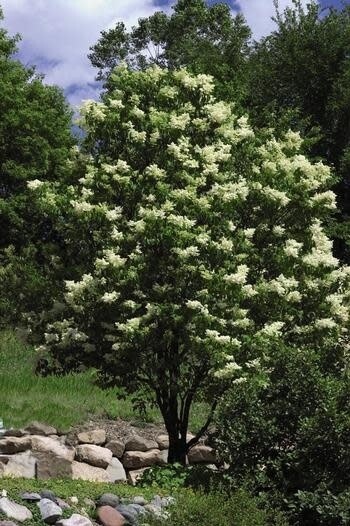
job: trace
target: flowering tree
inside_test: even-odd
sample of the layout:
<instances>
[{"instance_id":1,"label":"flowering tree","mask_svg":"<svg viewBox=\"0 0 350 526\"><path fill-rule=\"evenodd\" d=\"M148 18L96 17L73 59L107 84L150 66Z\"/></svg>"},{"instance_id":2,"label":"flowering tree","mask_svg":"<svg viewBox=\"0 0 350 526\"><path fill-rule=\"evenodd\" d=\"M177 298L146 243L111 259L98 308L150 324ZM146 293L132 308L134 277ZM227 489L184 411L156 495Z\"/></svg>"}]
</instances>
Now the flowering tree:
<instances>
[{"instance_id":1,"label":"flowering tree","mask_svg":"<svg viewBox=\"0 0 350 526\"><path fill-rule=\"evenodd\" d=\"M232 105L213 99L213 78L202 75L192 76L184 70L169 72L155 67L135 74L122 65L112 76L114 87L102 102L87 102L81 112L92 157L78 187L60 188L48 183L30 182L33 192L56 216L58 207L65 203L65 214L70 217L71 229L85 237L89 232L94 241L95 252L79 281L65 281L64 304L53 309L41 350L68 367L83 363L97 367L106 383L122 384L132 391L146 389L153 393L163 417L170 441L169 461L184 461L188 450L206 430L219 397L229 385L243 381L252 370L263 367L264 354L279 341L300 348L331 344L346 334L349 268L340 268L322 226L323 217L335 206L334 194L326 189L331 171L321 163L311 164L300 152L302 141L297 133L289 132L279 141L271 136L263 140L255 136L245 117L236 117ZM205 394L212 405L208 419L193 440L185 442L192 402Z\"/></svg>"}]
</instances>

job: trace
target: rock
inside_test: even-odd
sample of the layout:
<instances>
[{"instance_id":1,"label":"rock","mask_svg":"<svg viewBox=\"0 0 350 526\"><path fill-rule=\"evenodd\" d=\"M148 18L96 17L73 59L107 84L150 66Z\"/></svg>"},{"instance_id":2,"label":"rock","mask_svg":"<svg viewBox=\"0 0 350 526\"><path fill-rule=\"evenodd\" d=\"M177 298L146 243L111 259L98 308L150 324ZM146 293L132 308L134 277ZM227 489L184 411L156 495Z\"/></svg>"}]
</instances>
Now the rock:
<instances>
[{"instance_id":1,"label":"rock","mask_svg":"<svg viewBox=\"0 0 350 526\"><path fill-rule=\"evenodd\" d=\"M169 451L168 449L164 449L160 451L160 455L162 460L164 464L167 464L168 462L168 457Z\"/></svg>"},{"instance_id":2,"label":"rock","mask_svg":"<svg viewBox=\"0 0 350 526\"><path fill-rule=\"evenodd\" d=\"M77 514L72 514L72 516L71 517L67 519L63 519L59 520L56 524L56 526L93 526L93 523L87 517Z\"/></svg>"},{"instance_id":3,"label":"rock","mask_svg":"<svg viewBox=\"0 0 350 526\"><path fill-rule=\"evenodd\" d=\"M7 454L13 454L23 452L27 450L31 449L31 441L30 437L26 436L24 437L9 437L0 439L0 453Z\"/></svg>"},{"instance_id":4,"label":"rock","mask_svg":"<svg viewBox=\"0 0 350 526\"><path fill-rule=\"evenodd\" d=\"M77 505L79 501L77 497L76 496L72 496L69 498L70 502L74 505Z\"/></svg>"},{"instance_id":5,"label":"rock","mask_svg":"<svg viewBox=\"0 0 350 526\"><path fill-rule=\"evenodd\" d=\"M192 447L188 453L188 457L189 463L210 463L208 464L215 463L217 460L215 450L212 448L203 444L198 444Z\"/></svg>"},{"instance_id":6,"label":"rock","mask_svg":"<svg viewBox=\"0 0 350 526\"><path fill-rule=\"evenodd\" d=\"M156 506L158 508L162 508L162 499L159 495L155 495L153 499L151 500L150 504Z\"/></svg>"},{"instance_id":7,"label":"rock","mask_svg":"<svg viewBox=\"0 0 350 526\"><path fill-rule=\"evenodd\" d=\"M0 526L17 526L16 523L15 523L11 521L1 521L0 519Z\"/></svg>"},{"instance_id":8,"label":"rock","mask_svg":"<svg viewBox=\"0 0 350 526\"><path fill-rule=\"evenodd\" d=\"M72 460L68 459L67 456L63 456L57 455L48 451L37 451L33 452L37 460L36 467L36 477L41 480L46 480L54 478L57 479L63 479L72 478Z\"/></svg>"},{"instance_id":9,"label":"rock","mask_svg":"<svg viewBox=\"0 0 350 526\"><path fill-rule=\"evenodd\" d=\"M126 520L129 523L133 526L137 524L137 512L129 505L120 504L116 509Z\"/></svg>"},{"instance_id":10,"label":"rock","mask_svg":"<svg viewBox=\"0 0 350 526\"><path fill-rule=\"evenodd\" d=\"M170 496L166 497L162 497L161 499L162 507L167 507L171 505L174 505L176 501L174 497Z\"/></svg>"},{"instance_id":11,"label":"rock","mask_svg":"<svg viewBox=\"0 0 350 526\"><path fill-rule=\"evenodd\" d=\"M55 524L59 519L62 515L62 509L54 502L48 498L42 498L42 500L38 502L38 505L40 510L41 516L45 523L50 524Z\"/></svg>"},{"instance_id":12,"label":"rock","mask_svg":"<svg viewBox=\"0 0 350 526\"><path fill-rule=\"evenodd\" d=\"M99 520L103 526L125 526L126 522L122 514L114 508L110 506L101 506L97 511L97 515Z\"/></svg>"},{"instance_id":13,"label":"rock","mask_svg":"<svg viewBox=\"0 0 350 526\"><path fill-rule=\"evenodd\" d=\"M76 453L75 457L78 461L87 463L93 466L104 468L107 468L111 462L113 455L109 449L101 447L96 445L85 444L83 445L79 445L76 449Z\"/></svg>"},{"instance_id":14,"label":"rock","mask_svg":"<svg viewBox=\"0 0 350 526\"><path fill-rule=\"evenodd\" d=\"M26 452L15 454L9 457L8 461L4 467L3 474L4 476L24 478L30 479L35 478L36 470L36 460L30 451L26 451Z\"/></svg>"},{"instance_id":15,"label":"rock","mask_svg":"<svg viewBox=\"0 0 350 526\"><path fill-rule=\"evenodd\" d=\"M149 440L140 436L136 435L127 440L127 441L125 445L125 451L138 451L145 452L149 450L156 449L158 449L158 443L152 440Z\"/></svg>"},{"instance_id":16,"label":"rock","mask_svg":"<svg viewBox=\"0 0 350 526\"><path fill-rule=\"evenodd\" d=\"M101 468L95 467L85 463L73 461L72 466L72 479L76 480L78 479L91 481L98 482L110 482L109 476L105 470Z\"/></svg>"},{"instance_id":17,"label":"rock","mask_svg":"<svg viewBox=\"0 0 350 526\"><path fill-rule=\"evenodd\" d=\"M16 429L12 428L14 429L7 429L3 434L4 437L22 437L28 435L29 433L23 429Z\"/></svg>"},{"instance_id":18,"label":"rock","mask_svg":"<svg viewBox=\"0 0 350 526\"><path fill-rule=\"evenodd\" d=\"M105 493L101 495L101 496L98 500L97 505L100 506L107 506L116 507L120 504L120 500L118 496L112 493Z\"/></svg>"},{"instance_id":19,"label":"rock","mask_svg":"<svg viewBox=\"0 0 350 526\"><path fill-rule=\"evenodd\" d=\"M156 437L156 439L157 443L160 450L165 450L169 449L169 438L167 434L161 434Z\"/></svg>"},{"instance_id":20,"label":"rock","mask_svg":"<svg viewBox=\"0 0 350 526\"><path fill-rule=\"evenodd\" d=\"M84 498L83 503L84 501L84 503L88 508L95 509L96 507L95 503L92 499L88 498Z\"/></svg>"},{"instance_id":21,"label":"rock","mask_svg":"<svg viewBox=\"0 0 350 526\"><path fill-rule=\"evenodd\" d=\"M75 453L74 448L69 448L53 438L50 437L34 435L30 437L32 450L35 452L37 451L42 452L47 452L57 456L65 458L72 461L74 459Z\"/></svg>"},{"instance_id":22,"label":"rock","mask_svg":"<svg viewBox=\"0 0 350 526\"><path fill-rule=\"evenodd\" d=\"M46 499L50 500L55 503L57 504L57 499L55 493L50 490L44 490L46 489L42 490L41 489L40 494L42 499Z\"/></svg>"},{"instance_id":23,"label":"rock","mask_svg":"<svg viewBox=\"0 0 350 526\"><path fill-rule=\"evenodd\" d=\"M113 456L118 457L116 458L121 458L125 450L125 446L124 443L118 440L115 439L110 441L104 446L108 449L112 451Z\"/></svg>"},{"instance_id":24,"label":"rock","mask_svg":"<svg viewBox=\"0 0 350 526\"><path fill-rule=\"evenodd\" d=\"M132 503L128 505L130 509L134 511L136 514L137 515L144 515L146 513L143 505L135 504L136 503Z\"/></svg>"},{"instance_id":25,"label":"rock","mask_svg":"<svg viewBox=\"0 0 350 526\"><path fill-rule=\"evenodd\" d=\"M90 444L101 445L105 443L106 441L106 433L104 429L95 429L97 430L93 430L79 433L77 436L79 443L84 444Z\"/></svg>"},{"instance_id":26,"label":"rock","mask_svg":"<svg viewBox=\"0 0 350 526\"><path fill-rule=\"evenodd\" d=\"M162 510L161 508L156 506L153 504L146 504L144 507L145 511L149 513L158 517L160 517L162 514Z\"/></svg>"},{"instance_id":27,"label":"rock","mask_svg":"<svg viewBox=\"0 0 350 526\"><path fill-rule=\"evenodd\" d=\"M148 468L143 468L136 470L132 470L128 472L127 477L130 484L135 485L141 477L142 475Z\"/></svg>"},{"instance_id":28,"label":"rock","mask_svg":"<svg viewBox=\"0 0 350 526\"><path fill-rule=\"evenodd\" d=\"M24 500L30 502L36 502L40 500L42 498L40 494L31 492L25 492L20 495L23 501Z\"/></svg>"},{"instance_id":29,"label":"rock","mask_svg":"<svg viewBox=\"0 0 350 526\"><path fill-rule=\"evenodd\" d=\"M38 422L35 421L30 424L24 428L24 431L32 435L43 435L41 436L56 435L57 433L57 429L49 425L48 425Z\"/></svg>"},{"instance_id":30,"label":"rock","mask_svg":"<svg viewBox=\"0 0 350 526\"><path fill-rule=\"evenodd\" d=\"M147 504L147 503L146 499L142 496L135 496L133 500L133 503L136 504L143 506Z\"/></svg>"},{"instance_id":31,"label":"rock","mask_svg":"<svg viewBox=\"0 0 350 526\"><path fill-rule=\"evenodd\" d=\"M13 502L6 497L2 497L0 500L0 512L4 514L8 518L13 519L19 522L23 522L27 520L32 520L32 514L30 510L26 507L17 503Z\"/></svg>"},{"instance_id":32,"label":"rock","mask_svg":"<svg viewBox=\"0 0 350 526\"><path fill-rule=\"evenodd\" d=\"M126 480L126 473L122 463L116 458L114 457L111 461L106 470L107 473L110 479L110 482L125 482Z\"/></svg>"},{"instance_id":33,"label":"rock","mask_svg":"<svg viewBox=\"0 0 350 526\"><path fill-rule=\"evenodd\" d=\"M63 510L66 509L70 509L70 505L62 499L58 497L57 496L56 500L57 505Z\"/></svg>"},{"instance_id":34,"label":"rock","mask_svg":"<svg viewBox=\"0 0 350 526\"><path fill-rule=\"evenodd\" d=\"M137 451L126 451L122 457L122 461L124 468L129 469L139 469L145 467L149 467L157 464L160 465L164 465L164 461L162 458L161 453L159 449L153 449L145 452Z\"/></svg>"}]
</instances>

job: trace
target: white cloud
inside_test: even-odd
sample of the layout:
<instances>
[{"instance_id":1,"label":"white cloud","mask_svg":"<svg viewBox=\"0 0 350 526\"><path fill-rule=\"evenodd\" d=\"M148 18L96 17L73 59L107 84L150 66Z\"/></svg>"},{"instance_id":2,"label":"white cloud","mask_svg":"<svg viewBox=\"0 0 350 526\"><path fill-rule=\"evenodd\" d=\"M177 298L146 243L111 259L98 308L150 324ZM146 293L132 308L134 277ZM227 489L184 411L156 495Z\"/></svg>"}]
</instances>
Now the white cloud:
<instances>
[{"instance_id":1,"label":"white cloud","mask_svg":"<svg viewBox=\"0 0 350 526\"><path fill-rule=\"evenodd\" d=\"M148 16L156 10L152 0L84 0L1 0L5 18L5 26L11 34L19 32L22 36L22 42L20 46L20 57L23 62L30 65L37 64L39 71L45 73L46 82L50 84L57 84L70 93L69 98L73 104L78 103L79 97L87 98L95 93L91 85L96 74L96 70L91 66L87 56L90 46L96 43L102 30L112 26L117 21L123 21L129 26L135 24L140 17ZM73 86L80 87L73 95Z\"/></svg>"},{"instance_id":2,"label":"white cloud","mask_svg":"<svg viewBox=\"0 0 350 526\"><path fill-rule=\"evenodd\" d=\"M257 40L263 36L267 35L276 28L276 24L271 19L275 14L275 9L273 4L273 0L238 0L237 3L252 30L254 39ZM292 5L292 0L279 0L279 11L282 12L287 7ZM307 3L310 3L310 0L302 0L302 5L306 6Z\"/></svg>"},{"instance_id":3,"label":"white cloud","mask_svg":"<svg viewBox=\"0 0 350 526\"><path fill-rule=\"evenodd\" d=\"M37 70L45 74L46 82L50 84L56 84L65 89L71 103L76 104L83 98L97 97L99 91L94 79L97 72L91 65L87 57L90 47L98 41L101 31L114 26L117 21L123 21L129 27L137 22L138 18L148 16L156 10L165 8L156 7L154 0L0 0L5 16L5 26L11 34L19 32L22 36L20 47L20 59L28 65L38 65ZM274 15L273 0L236 0L252 29L255 39L267 34L275 27L270 18ZM291 0L279 0L281 10L291 4ZM168 4L175 4L174 0L170 0ZM171 11L169 6L165 11ZM304 4L309 0L303 0Z\"/></svg>"}]
</instances>

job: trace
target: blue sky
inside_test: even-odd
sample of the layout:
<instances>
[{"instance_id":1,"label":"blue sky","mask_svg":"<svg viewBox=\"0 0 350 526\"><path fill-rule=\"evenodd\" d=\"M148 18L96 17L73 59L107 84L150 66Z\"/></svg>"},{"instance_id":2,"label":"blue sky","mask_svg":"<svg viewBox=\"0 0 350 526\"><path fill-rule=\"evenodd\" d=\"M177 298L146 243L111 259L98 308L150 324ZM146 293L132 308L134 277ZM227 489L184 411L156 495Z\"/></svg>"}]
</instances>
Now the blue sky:
<instances>
[{"instance_id":1,"label":"blue sky","mask_svg":"<svg viewBox=\"0 0 350 526\"><path fill-rule=\"evenodd\" d=\"M100 31L114 26L117 21L123 21L129 26L135 24L138 18L151 15L155 11L161 9L169 12L174 2L166 0L0 0L5 16L5 26L10 34L21 33L22 39L19 50L19 57L25 64L37 66L37 71L45 74L46 83L56 84L62 87L73 107L79 105L82 99L98 97L99 87L94 80L96 72L91 66L87 57L89 47L98 41ZM273 0L227 0L228 4L243 12L256 38L268 33L274 28L270 17L274 14ZM340 7L342 0L318 0L323 7L331 6ZM280 9L291 4L291 0L279 0ZM208 0L208 3L213 3L217 0ZM302 0L305 5L310 0Z\"/></svg>"}]
</instances>

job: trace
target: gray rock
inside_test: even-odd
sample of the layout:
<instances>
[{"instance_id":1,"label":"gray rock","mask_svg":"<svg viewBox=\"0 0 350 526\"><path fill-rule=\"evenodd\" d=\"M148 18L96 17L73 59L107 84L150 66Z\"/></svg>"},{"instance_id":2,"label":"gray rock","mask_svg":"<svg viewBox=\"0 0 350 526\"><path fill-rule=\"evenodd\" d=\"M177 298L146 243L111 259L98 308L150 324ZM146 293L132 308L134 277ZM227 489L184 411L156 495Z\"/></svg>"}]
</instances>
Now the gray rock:
<instances>
[{"instance_id":1,"label":"gray rock","mask_svg":"<svg viewBox=\"0 0 350 526\"><path fill-rule=\"evenodd\" d=\"M116 458L112 458L111 462L107 468L106 471L110 479L110 482L125 482L126 480L126 473L122 463Z\"/></svg>"},{"instance_id":2,"label":"gray rock","mask_svg":"<svg viewBox=\"0 0 350 526\"><path fill-rule=\"evenodd\" d=\"M106 433L104 429L94 429L96 430L87 431L79 433L77 436L79 443L84 444L90 444L101 445L105 443L106 441Z\"/></svg>"},{"instance_id":3,"label":"gray rock","mask_svg":"<svg viewBox=\"0 0 350 526\"><path fill-rule=\"evenodd\" d=\"M176 501L174 497L170 496L166 496L168 497L162 497L161 501L162 503L162 507L167 507L171 505L174 505Z\"/></svg>"},{"instance_id":4,"label":"gray rock","mask_svg":"<svg viewBox=\"0 0 350 526\"><path fill-rule=\"evenodd\" d=\"M137 469L129 471L128 472L127 476L128 480L129 483L133 485L137 485L136 484L143 474L148 468L140 468L142 469Z\"/></svg>"},{"instance_id":5,"label":"gray rock","mask_svg":"<svg viewBox=\"0 0 350 526\"><path fill-rule=\"evenodd\" d=\"M167 450L169 447L169 438L167 434L161 434L156 437L156 440L158 444L158 448L161 450Z\"/></svg>"},{"instance_id":6,"label":"gray rock","mask_svg":"<svg viewBox=\"0 0 350 526\"><path fill-rule=\"evenodd\" d=\"M8 459L8 461L5 466L3 472L3 476L13 477L17 477L30 479L35 478L36 470L36 460L30 451L25 451L25 452L12 455Z\"/></svg>"},{"instance_id":7,"label":"gray rock","mask_svg":"<svg viewBox=\"0 0 350 526\"><path fill-rule=\"evenodd\" d=\"M145 452L139 451L126 451L123 456L122 461L123 464L126 469L139 469L145 467L149 467L155 465L163 465L164 461L162 458L161 453L159 449L153 449Z\"/></svg>"},{"instance_id":8,"label":"gray rock","mask_svg":"<svg viewBox=\"0 0 350 526\"><path fill-rule=\"evenodd\" d=\"M42 497L41 496L40 494L31 492L25 492L20 495L23 501L24 500L30 502L35 502L40 501Z\"/></svg>"},{"instance_id":9,"label":"gray rock","mask_svg":"<svg viewBox=\"0 0 350 526\"><path fill-rule=\"evenodd\" d=\"M105 447L110 450L112 451L114 457L121 458L125 450L125 446L124 443L119 440L115 439L114 440L110 440L106 445Z\"/></svg>"},{"instance_id":10,"label":"gray rock","mask_svg":"<svg viewBox=\"0 0 350 526\"><path fill-rule=\"evenodd\" d=\"M63 512L61 508L51 500L47 498L43 498L38 504L43 521L47 524L55 524L61 517Z\"/></svg>"},{"instance_id":11,"label":"gray rock","mask_svg":"<svg viewBox=\"0 0 350 526\"><path fill-rule=\"evenodd\" d=\"M128 439L125 445L125 451L140 451L145 452L154 449L158 449L158 445L155 441L147 439L137 435L134 436Z\"/></svg>"},{"instance_id":12,"label":"gray rock","mask_svg":"<svg viewBox=\"0 0 350 526\"><path fill-rule=\"evenodd\" d=\"M80 445L76 448L76 460L81 462L85 462L90 465L102 468L107 468L110 463L111 463L113 455L109 449L101 447L96 445L88 444Z\"/></svg>"},{"instance_id":13,"label":"gray rock","mask_svg":"<svg viewBox=\"0 0 350 526\"><path fill-rule=\"evenodd\" d=\"M99 506L107 506L116 507L120 504L120 500L118 496L112 493L105 493L101 495L102 496L98 499L97 504Z\"/></svg>"},{"instance_id":14,"label":"gray rock","mask_svg":"<svg viewBox=\"0 0 350 526\"><path fill-rule=\"evenodd\" d=\"M101 468L92 466L86 463L73 461L72 466L72 480L78 480L78 479L91 481L98 482L110 482L110 480L106 470Z\"/></svg>"},{"instance_id":15,"label":"gray rock","mask_svg":"<svg viewBox=\"0 0 350 526\"><path fill-rule=\"evenodd\" d=\"M142 496L135 496L133 500L133 503L136 504L143 506L147 504L147 503L146 499Z\"/></svg>"},{"instance_id":16,"label":"gray rock","mask_svg":"<svg viewBox=\"0 0 350 526\"><path fill-rule=\"evenodd\" d=\"M216 462L217 460L216 454L214 449L210 447L203 444L197 444L190 449L188 453L188 457L189 463L207 463L211 464Z\"/></svg>"},{"instance_id":17,"label":"gray rock","mask_svg":"<svg viewBox=\"0 0 350 526\"><path fill-rule=\"evenodd\" d=\"M49 451L36 451L32 453L36 459L36 475L37 479L43 480L56 479L67 479L72 478L72 460L71 460L65 456L61 456Z\"/></svg>"},{"instance_id":18,"label":"gray rock","mask_svg":"<svg viewBox=\"0 0 350 526\"><path fill-rule=\"evenodd\" d=\"M57 504L62 510L66 509L70 509L70 505L65 501L62 499L58 497L57 496L56 501Z\"/></svg>"},{"instance_id":19,"label":"gray rock","mask_svg":"<svg viewBox=\"0 0 350 526\"><path fill-rule=\"evenodd\" d=\"M75 454L75 448L69 448L53 438L44 436L39 436L35 435L30 437L32 449L35 452L44 452L52 454L58 457L66 458L68 460L73 461ZM17 440L23 440L27 437L22 438Z\"/></svg>"},{"instance_id":20,"label":"gray rock","mask_svg":"<svg viewBox=\"0 0 350 526\"><path fill-rule=\"evenodd\" d=\"M145 511L149 513L159 517L162 513L162 509L161 508L156 506L153 504L146 504L144 507Z\"/></svg>"},{"instance_id":21,"label":"gray rock","mask_svg":"<svg viewBox=\"0 0 350 526\"><path fill-rule=\"evenodd\" d=\"M56 524L56 526L93 526L93 523L86 517L79 514L72 514L72 516L71 517L67 519L63 519L59 520Z\"/></svg>"},{"instance_id":22,"label":"gray rock","mask_svg":"<svg viewBox=\"0 0 350 526\"><path fill-rule=\"evenodd\" d=\"M0 510L7 518L17 520L15 521L22 522L32 519L32 514L30 510L26 507L22 505L16 503L10 500L6 497L2 497L0 500Z\"/></svg>"},{"instance_id":23,"label":"gray rock","mask_svg":"<svg viewBox=\"0 0 350 526\"><path fill-rule=\"evenodd\" d=\"M29 433L23 429L17 429L11 428L13 429L7 429L3 434L4 437L22 437L28 435Z\"/></svg>"},{"instance_id":24,"label":"gray rock","mask_svg":"<svg viewBox=\"0 0 350 526\"><path fill-rule=\"evenodd\" d=\"M137 517L138 513L131 507L133 505L125 505L121 504L116 507L116 508L123 517L132 525L136 525L137 523Z\"/></svg>"},{"instance_id":25,"label":"gray rock","mask_svg":"<svg viewBox=\"0 0 350 526\"><path fill-rule=\"evenodd\" d=\"M29 436L23 437L7 437L0 440L0 453L7 454L13 454L23 452L27 450L31 449L31 440Z\"/></svg>"},{"instance_id":26,"label":"gray rock","mask_svg":"<svg viewBox=\"0 0 350 526\"><path fill-rule=\"evenodd\" d=\"M57 499L55 493L50 490L45 490L45 489L40 491L40 495L42 499L48 499L57 504Z\"/></svg>"},{"instance_id":27,"label":"gray rock","mask_svg":"<svg viewBox=\"0 0 350 526\"><path fill-rule=\"evenodd\" d=\"M136 503L132 503L127 506L130 508L130 509L135 511L137 515L142 515L146 513L146 512L143 505L135 504Z\"/></svg>"},{"instance_id":28,"label":"gray rock","mask_svg":"<svg viewBox=\"0 0 350 526\"><path fill-rule=\"evenodd\" d=\"M11 521L6 521L8 520L2 521L0 519L0 526L17 526L17 524Z\"/></svg>"},{"instance_id":29,"label":"gray rock","mask_svg":"<svg viewBox=\"0 0 350 526\"><path fill-rule=\"evenodd\" d=\"M35 421L30 424L24 428L24 431L30 434L35 435L43 435L41 436L56 435L57 433L57 429L49 425L38 422Z\"/></svg>"}]
</instances>

